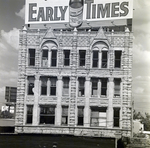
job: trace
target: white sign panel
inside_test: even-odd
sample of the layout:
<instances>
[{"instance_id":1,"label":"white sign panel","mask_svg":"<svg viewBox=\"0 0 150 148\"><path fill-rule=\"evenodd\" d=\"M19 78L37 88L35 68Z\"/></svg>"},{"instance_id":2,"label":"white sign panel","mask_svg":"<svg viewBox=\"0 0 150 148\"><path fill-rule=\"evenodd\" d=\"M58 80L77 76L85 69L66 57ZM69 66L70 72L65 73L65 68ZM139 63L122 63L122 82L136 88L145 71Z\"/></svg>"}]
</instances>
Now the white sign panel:
<instances>
[{"instance_id":1,"label":"white sign panel","mask_svg":"<svg viewBox=\"0 0 150 148\"><path fill-rule=\"evenodd\" d=\"M133 0L79 0L79 1L81 5L75 5L78 7L74 7L73 2L72 0L26 0L25 13L25 23L28 24L37 24L42 23L46 24L47 23L66 23L72 21L76 21L78 16L83 20L81 21L98 21L105 20L124 19L128 19L133 17Z\"/></svg>"}]
</instances>

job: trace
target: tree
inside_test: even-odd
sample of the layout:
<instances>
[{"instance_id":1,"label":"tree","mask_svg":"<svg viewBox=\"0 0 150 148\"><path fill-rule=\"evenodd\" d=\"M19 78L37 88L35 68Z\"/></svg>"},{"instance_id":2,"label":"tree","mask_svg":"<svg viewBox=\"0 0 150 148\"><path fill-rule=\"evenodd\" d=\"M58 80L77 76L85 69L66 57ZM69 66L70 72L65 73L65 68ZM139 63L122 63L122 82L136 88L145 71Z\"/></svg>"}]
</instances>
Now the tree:
<instances>
[{"instance_id":1,"label":"tree","mask_svg":"<svg viewBox=\"0 0 150 148\"><path fill-rule=\"evenodd\" d=\"M150 114L146 113L145 113L144 117L140 112L137 113L134 109L133 116L134 121L135 119L139 119L142 124L144 124L144 130L146 131L150 131Z\"/></svg>"}]
</instances>

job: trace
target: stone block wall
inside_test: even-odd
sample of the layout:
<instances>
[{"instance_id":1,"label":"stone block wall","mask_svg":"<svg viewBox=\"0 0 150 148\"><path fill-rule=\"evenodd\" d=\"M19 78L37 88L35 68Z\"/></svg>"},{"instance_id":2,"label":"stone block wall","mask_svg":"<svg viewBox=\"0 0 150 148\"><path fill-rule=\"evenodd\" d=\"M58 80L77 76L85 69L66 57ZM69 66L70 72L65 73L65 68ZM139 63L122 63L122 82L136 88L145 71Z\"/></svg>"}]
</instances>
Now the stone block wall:
<instances>
[{"instance_id":1,"label":"stone block wall","mask_svg":"<svg viewBox=\"0 0 150 148\"><path fill-rule=\"evenodd\" d=\"M18 59L18 85L16 111L16 127L15 129L18 133L22 132L27 133L31 131L37 131L37 133L51 133L51 127L46 127L38 126L38 120L34 119L34 126L27 126L25 122L26 114L26 105L32 104L34 107L34 112L38 117L39 109L39 104L53 104L58 105L58 103L69 106L69 122L68 126L74 127L76 122L76 110L78 105L84 105L86 109L88 118L90 113L88 106L94 106L98 105L111 108L109 111L109 115L108 120L112 120L113 113L112 112L113 107L119 107L121 110L121 117L120 122L122 127L118 129L113 129L111 124L109 130L113 132L112 137L115 136L115 132L119 130L122 132L123 136L130 136L131 132L131 111L132 91L131 93L132 85L132 76L131 72L132 68L132 33L128 32L104 32L102 28L97 32L89 30L90 31L82 31L78 30L66 31L61 30L59 31L34 29L35 30L25 30L20 31L20 47ZM89 96L82 98L78 98L77 93L77 81L78 77L84 77L87 79L93 77L102 78L106 77L113 80L115 78L121 78L122 90L122 95L118 98L114 98L112 94L108 94L108 98L92 98ZM38 93L31 97L27 95L27 76L35 76L36 82L36 86L39 94L39 78L44 75L46 76L49 75L58 77L69 76L70 78L70 96L66 98L60 97L61 103L58 100L57 96L53 98L49 97L41 97ZM56 68L45 68L41 67L41 45L50 40L56 43L58 47L58 64ZM102 68L94 69L91 68L92 48L97 42L102 42L109 46L108 55L109 53L108 65L108 69L100 69ZM114 50L122 50L122 65L120 69L114 69ZM35 66L33 67L28 66L28 49L33 47L36 51L35 62ZM71 49L70 62L71 60L70 67L64 67L63 62L63 50L68 49ZM78 67L79 63L79 49L86 50L86 63L84 68ZM107 129L95 129L95 133L96 132L104 131L105 134L98 133L97 136L107 137ZM81 130L72 128L75 132L71 133L78 136L81 131L86 131L90 129L88 128L81 128ZM59 128L53 127L53 133L57 133ZM66 126L66 133L69 134L69 130ZM59 130L61 131L61 127ZM93 129L89 130L93 131Z\"/></svg>"}]
</instances>

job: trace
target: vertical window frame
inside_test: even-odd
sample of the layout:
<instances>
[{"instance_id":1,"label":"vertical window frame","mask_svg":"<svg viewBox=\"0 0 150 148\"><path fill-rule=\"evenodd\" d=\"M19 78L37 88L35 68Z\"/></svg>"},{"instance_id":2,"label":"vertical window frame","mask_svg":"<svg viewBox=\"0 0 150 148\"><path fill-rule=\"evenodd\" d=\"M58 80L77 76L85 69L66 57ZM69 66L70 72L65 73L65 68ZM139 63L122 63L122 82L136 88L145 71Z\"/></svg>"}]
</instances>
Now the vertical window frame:
<instances>
[{"instance_id":1,"label":"vertical window frame","mask_svg":"<svg viewBox=\"0 0 150 148\"><path fill-rule=\"evenodd\" d=\"M57 78L56 77L50 77L50 96L56 96L56 90L57 90L56 82L57 83ZM53 83L53 82L55 82ZM53 81L54 80L54 81ZM54 91L54 92L53 92Z\"/></svg>"},{"instance_id":2,"label":"vertical window frame","mask_svg":"<svg viewBox=\"0 0 150 148\"><path fill-rule=\"evenodd\" d=\"M79 67L85 67L86 63L86 50L79 50ZM84 54L82 58L82 52Z\"/></svg>"},{"instance_id":3,"label":"vertical window frame","mask_svg":"<svg viewBox=\"0 0 150 148\"><path fill-rule=\"evenodd\" d=\"M122 58L122 51L120 50L115 50L115 59L114 68L121 68ZM117 55L118 53L119 55ZM121 54L119 54L119 53L120 53Z\"/></svg>"},{"instance_id":4,"label":"vertical window frame","mask_svg":"<svg viewBox=\"0 0 150 148\"><path fill-rule=\"evenodd\" d=\"M57 67L57 50L56 49L52 49L51 52L51 67Z\"/></svg>"},{"instance_id":5,"label":"vertical window frame","mask_svg":"<svg viewBox=\"0 0 150 148\"><path fill-rule=\"evenodd\" d=\"M85 78L78 78L78 97L84 97L85 95ZM81 91L81 95L80 93Z\"/></svg>"},{"instance_id":6,"label":"vertical window frame","mask_svg":"<svg viewBox=\"0 0 150 148\"><path fill-rule=\"evenodd\" d=\"M48 49L43 49L42 52L42 67L48 67L48 52L49 52ZM47 53L45 53L46 51Z\"/></svg>"},{"instance_id":7,"label":"vertical window frame","mask_svg":"<svg viewBox=\"0 0 150 148\"><path fill-rule=\"evenodd\" d=\"M62 106L62 112L61 121L61 125L66 126L68 125L68 106Z\"/></svg>"},{"instance_id":8,"label":"vertical window frame","mask_svg":"<svg viewBox=\"0 0 150 148\"><path fill-rule=\"evenodd\" d=\"M108 80L107 78L103 78L101 79L101 96L105 96L106 97L107 96L107 87L109 87L107 86ZM105 92L105 93L104 92ZM104 93L104 94L103 94Z\"/></svg>"},{"instance_id":9,"label":"vertical window frame","mask_svg":"<svg viewBox=\"0 0 150 148\"><path fill-rule=\"evenodd\" d=\"M79 126L83 126L84 124L84 107L82 106L78 106L78 120L77 125ZM81 109L81 113L80 111Z\"/></svg>"},{"instance_id":10,"label":"vertical window frame","mask_svg":"<svg viewBox=\"0 0 150 148\"><path fill-rule=\"evenodd\" d=\"M27 89L27 94L30 95L34 95L33 89L35 85L34 82L35 84L35 77L33 76L28 76L28 80L27 78L28 82Z\"/></svg>"},{"instance_id":11,"label":"vertical window frame","mask_svg":"<svg viewBox=\"0 0 150 148\"><path fill-rule=\"evenodd\" d=\"M28 49L28 54L29 54L28 63L29 66L35 66L35 54L36 54L36 50L32 48L30 48ZM32 53L33 52L33 53ZM32 55L33 54L33 55ZM33 62L33 63L32 63Z\"/></svg>"},{"instance_id":12,"label":"vertical window frame","mask_svg":"<svg viewBox=\"0 0 150 148\"><path fill-rule=\"evenodd\" d=\"M92 61L92 68L98 68L99 66L99 51L97 50L93 50ZM97 57L93 57L95 56L95 53ZM96 65L95 66L95 64L96 64Z\"/></svg>"},{"instance_id":13,"label":"vertical window frame","mask_svg":"<svg viewBox=\"0 0 150 148\"><path fill-rule=\"evenodd\" d=\"M33 105L27 105L27 109L26 120L26 124L32 124L33 122Z\"/></svg>"},{"instance_id":14,"label":"vertical window frame","mask_svg":"<svg viewBox=\"0 0 150 148\"><path fill-rule=\"evenodd\" d=\"M106 50L102 50L102 58L101 63L102 61L101 66L101 68L107 68L108 66L108 51ZM105 57L106 55L106 59Z\"/></svg>"},{"instance_id":15,"label":"vertical window frame","mask_svg":"<svg viewBox=\"0 0 150 148\"><path fill-rule=\"evenodd\" d=\"M42 77L41 80L41 95L47 95L47 86L48 78L46 77ZM45 92L45 93L44 94L44 92Z\"/></svg>"},{"instance_id":16,"label":"vertical window frame","mask_svg":"<svg viewBox=\"0 0 150 148\"><path fill-rule=\"evenodd\" d=\"M113 127L119 128L120 126L120 108L113 108Z\"/></svg>"},{"instance_id":17,"label":"vertical window frame","mask_svg":"<svg viewBox=\"0 0 150 148\"><path fill-rule=\"evenodd\" d=\"M114 78L114 97L120 97L121 95L121 78ZM118 82L119 85L117 85ZM117 94L117 92L118 92L118 93Z\"/></svg>"},{"instance_id":18,"label":"vertical window frame","mask_svg":"<svg viewBox=\"0 0 150 148\"><path fill-rule=\"evenodd\" d=\"M92 78L91 81L91 96L94 97L94 96L98 96L98 82L98 78ZM94 94L94 90L96 90L97 92L97 94ZM97 85L93 86L95 82L95 84Z\"/></svg>"},{"instance_id":19,"label":"vertical window frame","mask_svg":"<svg viewBox=\"0 0 150 148\"><path fill-rule=\"evenodd\" d=\"M69 77L63 77L63 96L69 96L69 80L70 81ZM65 89L66 91L67 89L68 93L64 93L66 92Z\"/></svg>"},{"instance_id":20,"label":"vertical window frame","mask_svg":"<svg viewBox=\"0 0 150 148\"><path fill-rule=\"evenodd\" d=\"M63 52L64 52L64 66L70 66L70 50L64 50ZM69 54L67 55L67 54ZM69 55L69 56L68 55ZM67 57L68 56L68 57Z\"/></svg>"}]
</instances>

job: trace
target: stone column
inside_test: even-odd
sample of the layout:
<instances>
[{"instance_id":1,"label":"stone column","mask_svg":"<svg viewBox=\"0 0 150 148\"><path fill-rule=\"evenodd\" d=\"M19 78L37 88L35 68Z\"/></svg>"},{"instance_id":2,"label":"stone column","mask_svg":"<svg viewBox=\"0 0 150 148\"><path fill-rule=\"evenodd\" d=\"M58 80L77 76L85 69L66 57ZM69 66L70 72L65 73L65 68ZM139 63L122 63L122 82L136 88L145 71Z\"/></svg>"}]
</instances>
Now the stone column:
<instances>
[{"instance_id":1,"label":"stone column","mask_svg":"<svg viewBox=\"0 0 150 148\"><path fill-rule=\"evenodd\" d=\"M98 68L101 68L102 66L102 51L101 50L97 53L99 54L98 57L99 59L98 64Z\"/></svg>"},{"instance_id":2,"label":"stone column","mask_svg":"<svg viewBox=\"0 0 150 148\"><path fill-rule=\"evenodd\" d=\"M113 82L114 78L110 77L109 79L108 86L108 99L109 99L107 111L107 128L112 128L113 126L113 103L114 89L114 80Z\"/></svg>"},{"instance_id":3,"label":"stone column","mask_svg":"<svg viewBox=\"0 0 150 148\"><path fill-rule=\"evenodd\" d=\"M90 100L89 99L91 95L91 90L90 81L90 77L86 77L85 86L85 100L84 115L84 125L85 127L89 127L90 125Z\"/></svg>"},{"instance_id":4,"label":"stone column","mask_svg":"<svg viewBox=\"0 0 150 148\"><path fill-rule=\"evenodd\" d=\"M52 66L51 65L51 50L49 50L48 53L48 67Z\"/></svg>"},{"instance_id":5,"label":"stone column","mask_svg":"<svg viewBox=\"0 0 150 148\"><path fill-rule=\"evenodd\" d=\"M62 96L62 88L63 84L62 80L62 76L58 76L57 79L58 79L57 82L57 103L55 117L55 125L56 125L60 126L61 124L61 120L62 108L61 104Z\"/></svg>"},{"instance_id":6,"label":"stone column","mask_svg":"<svg viewBox=\"0 0 150 148\"><path fill-rule=\"evenodd\" d=\"M40 76L38 74L35 76L34 89L34 100L33 115L33 125L38 125L39 123L39 106L38 104L39 100L39 86L40 88L39 83L40 81L39 80Z\"/></svg>"},{"instance_id":7,"label":"stone column","mask_svg":"<svg viewBox=\"0 0 150 148\"><path fill-rule=\"evenodd\" d=\"M47 83L47 96L50 96L50 78L48 78Z\"/></svg>"}]
</instances>

